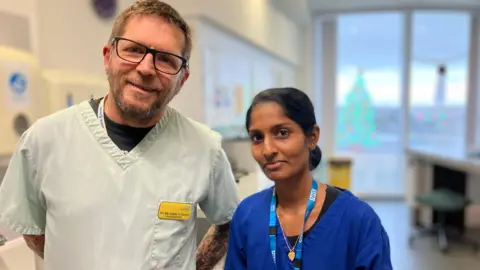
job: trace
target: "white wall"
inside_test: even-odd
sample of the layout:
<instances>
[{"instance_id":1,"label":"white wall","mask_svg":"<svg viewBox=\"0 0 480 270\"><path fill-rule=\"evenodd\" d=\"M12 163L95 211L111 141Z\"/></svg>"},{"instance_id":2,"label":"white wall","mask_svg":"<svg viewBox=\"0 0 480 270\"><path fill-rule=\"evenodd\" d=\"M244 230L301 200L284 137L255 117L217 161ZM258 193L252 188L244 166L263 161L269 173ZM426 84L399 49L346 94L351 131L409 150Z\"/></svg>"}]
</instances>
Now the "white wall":
<instances>
[{"instance_id":1,"label":"white wall","mask_svg":"<svg viewBox=\"0 0 480 270\"><path fill-rule=\"evenodd\" d=\"M113 21L99 19L94 12L89 1L67 0L42 0L36 13L38 28L35 36L38 41L38 48L41 64L52 69L64 68L104 75L101 55L102 47L108 39ZM206 0L201 2L193 0L168 0L168 2L187 18L202 15L211 19L238 35L292 63L300 64L299 45L302 35L293 22L289 21L285 16L269 6L267 0ZM6 8L31 16L35 16L19 8L20 5L10 4L13 6ZM132 0L119 0L119 10L122 10L132 3ZM32 8L40 0L21 0L29 1L28 8Z\"/></svg>"},{"instance_id":2,"label":"white wall","mask_svg":"<svg viewBox=\"0 0 480 270\"><path fill-rule=\"evenodd\" d=\"M231 0L227 1L215 0L206 0L203 9L202 13L256 44L270 51L280 57L295 64L301 64L299 60L302 49L299 44L303 39L301 31L295 25L295 24L269 5L267 0Z\"/></svg>"},{"instance_id":3,"label":"white wall","mask_svg":"<svg viewBox=\"0 0 480 270\"><path fill-rule=\"evenodd\" d=\"M19 0L13 1L1 0L0 10L28 18L31 27L29 36L32 50L37 56L42 67L46 69L74 71L104 77L102 54L102 47L106 43L114 20L99 19L91 5L91 1L65 0ZM180 12L192 25L193 31L196 36L196 21L200 18L206 18L231 36L249 44L265 53L293 66L301 72L306 72L302 62L306 59L304 47L305 43L304 39L305 33L292 21L270 4L268 0L205 0L201 1L191 0L164 0ZM191 67L192 75L185 86L189 98L202 99L202 94L198 90L202 85L202 68L199 45L194 42L194 53L191 60ZM181 98L175 103L192 112L199 112L205 104ZM118 13L135 1L132 0L118 0ZM204 118L197 113L189 113L200 119ZM301 88L303 81L303 76L298 81ZM194 104L192 111L189 104Z\"/></svg>"},{"instance_id":4,"label":"white wall","mask_svg":"<svg viewBox=\"0 0 480 270\"><path fill-rule=\"evenodd\" d=\"M28 38L29 46L29 50L36 52L36 45L35 36L34 32L36 28L34 21L35 15L35 5L37 0L18 0L14 1L6 0L0 0L0 12L9 14L23 18L28 21L29 29L27 34ZM0 35L15 35L16 29L12 31L2 26L0 29ZM4 37L0 39L1 40L13 38L16 39L16 37ZM26 33L17 33L21 35ZM21 30L24 31L24 29Z\"/></svg>"},{"instance_id":5,"label":"white wall","mask_svg":"<svg viewBox=\"0 0 480 270\"><path fill-rule=\"evenodd\" d=\"M18 0L14 1L8 0L0 0L0 11L7 11L12 13L12 14L24 16L29 18L33 16L34 10L35 0Z\"/></svg>"},{"instance_id":6,"label":"white wall","mask_svg":"<svg viewBox=\"0 0 480 270\"><path fill-rule=\"evenodd\" d=\"M226 1L218 0L205 0L201 1L193 0L165 0L186 17L192 17L205 16L237 35L270 52L287 61L297 64L301 64L301 54L302 48L299 42L303 41L303 33L292 20L276 9L272 7L269 0L230 0Z\"/></svg>"},{"instance_id":7,"label":"white wall","mask_svg":"<svg viewBox=\"0 0 480 270\"><path fill-rule=\"evenodd\" d=\"M35 0L42 5L37 5L36 18L37 27L36 38L38 41L38 54L41 65L48 69L64 69L90 73L101 76L104 74L103 67L102 47L108 40L113 22L112 20L103 20L98 17L91 6L91 1L65 0ZM119 8L123 9L133 2L132 0L118 0Z\"/></svg>"},{"instance_id":8,"label":"white wall","mask_svg":"<svg viewBox=\"0 0 480 270\"><path fill-rule=\"evenodd\" d=\"M29 18L31 22L31 39L33 51L37 54L40 64L47 69L60 69L92 74L103 77L102 48L109 37L113 21L101 19L95 14L90 1L66 0L23 0L13 1L1 0L0 9ZM296 25L283 14L271 6L268 0L206 0L202 1L188 0L165 0L175 8L191 23L195 34L195 21L199 18L206 18L234 36L294 66L303 71L304 51L304 34ZM201 80L198 75L203 67L197 62L202 60L194 55L191 62L192 76L186 86L193 88L200 86ZM118 0L119 12L131 4L134 0ZM194 44L194 52L200 53L197 48L199 44ZM190 90L194 97L201 97Z\"/></svg>"},{"instance_id":9,"label":"white wall","mask_svg":"<svg viewBox=\"0 0 480 270\"><path fill-rule=\"evenodd\" d=\"M270 3L284 14L286 15L299 25L307 27L311 26L312 20L312 13L309 4L310 4L308 0L269 0Z\"/></svg>"},{"instance_id":10,"label":"white wall","mask_svg":"<svg viewBox=\"0 0 480 270\"><path fill-rule=\"evenodd\" d=\"M31 39L33 51L38 57L40 65L45 69L54 70L64 70L104 77L102 49L110 34L113 20L100 19L96 14L91 5L91 1L65 0L19 0L13 1L1 0L0 10L6 11L26 17L31 21ZM309 69L304 67L304 62L308 57L305 50L305 33L292 21L270 4L268 0L205 0L201 1L193 0L164 0L180 12L192 26L194 36L198 36L198 19L206 19L230 36L298 70L296 79L298 88L305 86L303 74ZM202 52L194 37L194 48L190 65L192 74L182 91L182 95L173 103L194 118L203 121L203 75ZM134 0L118 0L118 13L129 6Z\"/></svg>"},{"instance_id":11,"label":"white wall","mask_svg":"<svg viewBox=\"0 0 480 270\"><path fill-rule=\"evenodd\" d=\"M66 68L103 75L101 49L109 35L113 21L99 19L91 7L91 1L61 0L19 0L13 1L1 0L0 10L9 12L27 17L32 21L34 49L38 51L40 62L48 68ZM270 6L267 0L206 0L202 1L188 0L165 0L186 17L204 15L236 34L290 62L300 65L301 53L302 49L299 44L303 38L303 34L292 21L280 12ZM131 4L134 0L118 0L119 11Z\"/></svg>"}]
</instances>

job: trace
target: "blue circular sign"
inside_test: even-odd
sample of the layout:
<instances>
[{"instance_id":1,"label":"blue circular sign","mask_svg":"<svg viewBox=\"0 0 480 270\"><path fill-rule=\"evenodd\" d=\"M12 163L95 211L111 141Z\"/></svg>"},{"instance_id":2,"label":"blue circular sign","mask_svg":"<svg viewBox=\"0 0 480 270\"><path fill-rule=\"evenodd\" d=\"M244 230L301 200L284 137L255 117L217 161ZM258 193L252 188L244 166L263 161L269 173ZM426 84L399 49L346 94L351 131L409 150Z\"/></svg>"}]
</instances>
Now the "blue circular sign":
<instances>
[{"instance_id":1,"label":"blue circular sign","mask_svg":"<svg viewBox=\"0 0 480 270\"><path fill-rule=\"evenodd\" d=\"M23 94L26 91L27 85L28 84L26 76L25 77L22 73L16 72L12 74L9 79L9 84L11 91L19 95Z\"/></svg>"}]
</instances>

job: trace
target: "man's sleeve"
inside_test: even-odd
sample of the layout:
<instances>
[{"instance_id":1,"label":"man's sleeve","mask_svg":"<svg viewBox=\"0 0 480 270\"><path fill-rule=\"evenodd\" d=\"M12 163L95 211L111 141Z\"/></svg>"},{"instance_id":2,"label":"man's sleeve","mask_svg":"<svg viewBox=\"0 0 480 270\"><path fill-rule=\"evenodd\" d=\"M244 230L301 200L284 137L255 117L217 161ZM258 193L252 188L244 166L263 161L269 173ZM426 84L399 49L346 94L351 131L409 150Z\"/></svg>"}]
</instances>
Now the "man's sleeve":
<instances>
[{"instance_id":1,"label":"man's sleeve","mask_svg":"<svg viewBox=\"0 0 480 270\"><path fill-rule=\"evenodd\" d=\"M230 164L224 151L221 147L217 153L210 177L210 186L206 198L199 204L207 219L212 223L216 225L224 224L230 222L236 208L240 201L238 190Z\"/></svg>"},{"instance_id":2,"label":"man's sleeve","mask_svg":"<svg viewBox=\"0 0 480 270\"><path fill-rule=\"evenodd\" d=\"M28 131L23 134L18 143L16 150L11 159L5 175L0 187L0 225L21 234L36 235L40 235L44 234L46 219L46 208L40 192L40 185L36 178L37 173L28 144Z\"/></svg>"}]
</instances>

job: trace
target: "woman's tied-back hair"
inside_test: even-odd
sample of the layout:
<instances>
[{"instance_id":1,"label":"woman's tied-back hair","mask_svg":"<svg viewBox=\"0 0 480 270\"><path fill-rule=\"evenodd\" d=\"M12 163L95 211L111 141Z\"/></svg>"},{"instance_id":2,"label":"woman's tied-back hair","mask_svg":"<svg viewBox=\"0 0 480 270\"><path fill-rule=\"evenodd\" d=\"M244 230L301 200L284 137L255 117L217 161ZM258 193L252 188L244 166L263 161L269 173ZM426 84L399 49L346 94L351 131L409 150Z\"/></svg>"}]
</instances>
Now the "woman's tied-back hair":
<instances>
[{"instance_id":1,"label":"woman's tied-back hair","mask_svg":"<svg viewBox=\"0 0 480 270\"><path fill-rule=\"evenodd\" d=\"M274 88L265 90L257 94L254 98L250 107L247 112L246 119L246 129L249 130L251 123L251 113L253 108L258 104L269 102L275 102L283 108L285 115L300 126L306 136L313 135L314 127L317 124L313 104L307 95L302 91L295 88L288 87L286 88ZM322 152L318 146L318 144L310 154L310 170L314 170L320 163L322 158Z\"/></svg>"},{"instance_id":2,"label":"woman's tied-back hair","mask_svg":"<svg viewBox=\"0 0 480 270\"><path fill-rule=\"evenodd\" d=\"M118 15L113 25L112 31L108 43L110 44L116 36L122 36L125 30L125 28L128 22L132 17L140 15L155 15L161 17L167 22L181 29L184 35L185 41L184 47L182 51L182 56L189 61L192 49L192 43L191 30L187 23L175 9L166 3L158 0L137 0L135 3Z\"/></svg>"}]
</instances>

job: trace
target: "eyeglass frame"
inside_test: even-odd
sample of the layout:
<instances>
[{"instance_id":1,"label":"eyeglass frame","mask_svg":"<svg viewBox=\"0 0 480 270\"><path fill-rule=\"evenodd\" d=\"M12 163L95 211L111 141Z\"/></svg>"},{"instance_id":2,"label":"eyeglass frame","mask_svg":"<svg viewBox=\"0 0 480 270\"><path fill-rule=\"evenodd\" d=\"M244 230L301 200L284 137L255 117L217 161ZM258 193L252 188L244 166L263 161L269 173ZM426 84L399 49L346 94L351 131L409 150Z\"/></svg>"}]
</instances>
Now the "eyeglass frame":
<instances>
[{"instance_id":1,"label":"eyeglass frame","mask_svg":"<svg viewBox=\"0 0 480 270\"><path fill-rule=\"evenodd\" d=\"M131 63L140 64L144 59L146 55L150 53L152 56L155 69L163 73L171 75L177 75L183 68L187 69L189 68L189 64L187 59L181 56L169 52L152 49L145 45L136 41L131 40L123 37L116 36L112 39L111 43L115 48L117 56L123 60ZM132 42L145 48L146 50L142 58L138 61L134 61L128 60L120 56L118 50L118 42L119 40L123 40L127 41ZM179 58L182 62L180 67L176 73L169 73L161 70L156 67L155 61L155 57L157 53L160 53L170 55Z\"/></svg>"}]
</instances>

